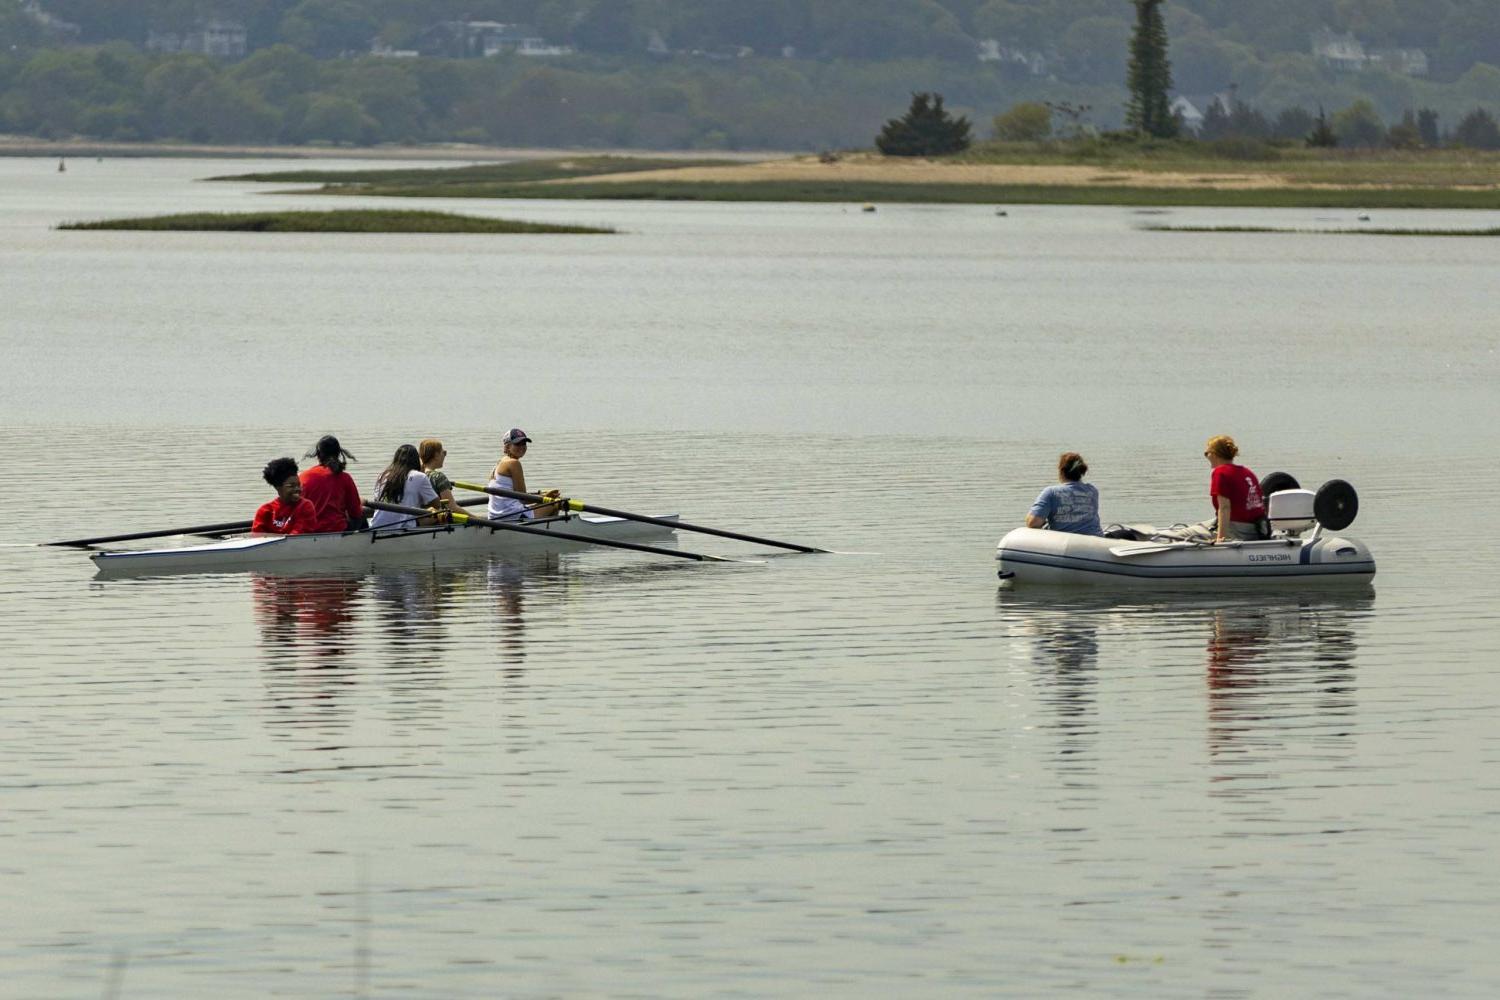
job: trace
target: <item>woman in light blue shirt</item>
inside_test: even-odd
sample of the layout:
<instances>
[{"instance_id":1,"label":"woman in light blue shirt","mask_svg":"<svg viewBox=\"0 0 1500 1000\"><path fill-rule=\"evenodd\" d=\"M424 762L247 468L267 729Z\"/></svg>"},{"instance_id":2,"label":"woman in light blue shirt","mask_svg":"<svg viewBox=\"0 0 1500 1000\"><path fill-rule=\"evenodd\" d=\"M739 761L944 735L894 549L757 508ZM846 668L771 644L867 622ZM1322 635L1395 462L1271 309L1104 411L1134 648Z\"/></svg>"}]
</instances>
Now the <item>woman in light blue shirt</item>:
<instances>
[{"instance_id":1,"label":"woman in light blue shirt","mask_svg":"<svg viewBox=\"0 0 1500 1000\"><path fill-rule=\"evenodd\" d=\"M1031 507L1026 518L1026 526L1089 535L1101 535L1098 492L1095 487L1081 481L1089 468L1079 453L1067 452L1061 455L1058 462L1058 484L1045 488Z\"/></svg>"}]
</instances>

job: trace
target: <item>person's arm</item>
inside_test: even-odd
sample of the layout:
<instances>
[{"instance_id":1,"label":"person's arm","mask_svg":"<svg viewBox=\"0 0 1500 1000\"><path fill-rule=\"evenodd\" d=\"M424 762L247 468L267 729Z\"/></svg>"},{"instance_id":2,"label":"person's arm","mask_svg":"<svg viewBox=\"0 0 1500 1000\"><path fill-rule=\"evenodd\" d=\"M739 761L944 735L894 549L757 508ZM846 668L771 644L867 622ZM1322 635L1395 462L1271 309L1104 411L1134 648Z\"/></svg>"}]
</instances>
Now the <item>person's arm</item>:
<instances>
[{"instance_id":1,"label":"person's arm","mask_svg":"<svg viewBox=\"0 0 1500 1000\"><path fill-rule=\"evenodd\" d=\"M342 476L345 495L343 512L351 523L356 523L364 517L363 501L353 477L346 472L341 474Z\"/></svg>"},{"instance_id":2,"label":"person's arm","mask_svg":"<svg viewBox=\"0 0 1500 1000\"><path fill-rule=\"evenodd\" d=\"M1025 525L1030 528L1041 529L1047 526L1048 519L1054 511L1052 491L1048 487L1041 492L1029 510L1025 520Z\"/></svg>"},{"instance_id":3,"label":"person's arm","mask_svg":"<svg viewBox=\"0 0 1500 1000\"><path fill-rule=\"evenodd\" d=\"M274 527L271 517L271 503L266 503L257 509L251 525L251 533L255 534L274 533Z\"/></svg>"},{"instance_id":4,"label":"person's arm","mask_svg":"<svg viewBox=\"0 0 1500 1000\"><path fill-rule=\"evenodd\" d=\"M512 482L512 489L517 492L528 492L525 483L524 473L520 463L513 459L509 459L501 463L501 473L509 476Z\"/></svg>"},{"instance_id":5,"label":"person's arm","mask_svg":"<svg viewBox=\"0 0 1500 1000\"><path fill-rule=\"evenodd\" d=\"M1230 499L1226 496L1220 495L1217 499L1217 517L1216 522L1217 528L1216 532L1215 543L1220 543L1228 540L1227 533L1231 518L1232 506Z\"/></svg>"}]
</instances>

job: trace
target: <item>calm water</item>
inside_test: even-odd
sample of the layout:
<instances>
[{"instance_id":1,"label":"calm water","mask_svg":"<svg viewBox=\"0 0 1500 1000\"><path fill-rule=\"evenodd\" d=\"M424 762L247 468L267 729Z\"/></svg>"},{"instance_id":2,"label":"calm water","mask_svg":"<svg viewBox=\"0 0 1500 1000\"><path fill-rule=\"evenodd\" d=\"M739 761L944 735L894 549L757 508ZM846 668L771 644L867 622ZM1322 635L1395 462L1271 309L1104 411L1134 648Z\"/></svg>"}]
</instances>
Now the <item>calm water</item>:
<instances>
[{"instance_id":1,"label":"calm water","mask_svg":"<svg viewBox=\"0 0 1500 1000\"><path fill-rule=\"evenodd\" d=\"M0 491L0 889L0 994L7 996L1018 996L1249 997L1494 996L1500 817L1500 577L1490 496L1500 489L1493 241L1154 234L1128 209L884 207L872 217L840 205L442 204L469 212L616 225L618 237L378 237L57 233L56 221L164 211L323 203L194 179L267 165L221 161L0 161L0 444L21 466ZM709 566L604 552L396 567L364 575L213 575L98 582L83 554L31 546L43 538L245 518L265 496L259 466L334 429L362 460L352 470L366 488L397 442L443 436L453 472L480 477L513 424L535 436L527 475L588 500L825 545L851 555L784 556L684 534L680 546L762 561ZM996 589L991 554L1069 447L1087 454L1110 520L1206 517L1205 435L1237 435L1253 469L1354 481L1380 571L1374 591L1343 595L1093 597ZM1337 213L1192 210L1170 221L1316 223ZM1500 226L1490 214L1390 213L1380 224Z\"/></svg>"}]
</instances>

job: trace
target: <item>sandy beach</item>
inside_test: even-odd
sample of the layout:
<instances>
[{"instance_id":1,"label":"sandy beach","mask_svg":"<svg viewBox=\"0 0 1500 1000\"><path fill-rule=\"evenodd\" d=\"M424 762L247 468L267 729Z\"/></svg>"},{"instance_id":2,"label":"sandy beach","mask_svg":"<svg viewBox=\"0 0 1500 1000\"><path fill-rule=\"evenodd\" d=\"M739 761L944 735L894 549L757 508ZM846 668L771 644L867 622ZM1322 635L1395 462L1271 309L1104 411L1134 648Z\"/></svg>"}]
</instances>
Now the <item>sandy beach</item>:
<instances>
[{"instance_id":1,"label":"sandy beach","mask_svg":"<svg viewBox=\"0 0 1500 1000\"><path fill-rule=\"evenodd\" d=\"M891 158L870 154L854 154L829 163L812 156L771 160L719 167L698 166L554 180L545 183L560 185L587 183L711 182L726 183L805 182L866 182L912 184L968 184L1180 188L1257 189L1286 187L1289 183L1285 176L1245 171L1219 173L1123 170L1091 165L951 163L918 158Z\"/></svg>"}]
</instances>

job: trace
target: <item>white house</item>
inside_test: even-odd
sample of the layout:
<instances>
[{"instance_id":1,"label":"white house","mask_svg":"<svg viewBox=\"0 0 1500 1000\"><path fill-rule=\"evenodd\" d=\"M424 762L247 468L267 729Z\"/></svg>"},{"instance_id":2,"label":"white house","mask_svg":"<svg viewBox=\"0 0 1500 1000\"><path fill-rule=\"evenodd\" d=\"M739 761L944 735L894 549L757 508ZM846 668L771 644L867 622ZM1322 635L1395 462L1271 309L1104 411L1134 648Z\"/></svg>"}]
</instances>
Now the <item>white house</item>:
<instances>
[{"instance_id":1,"label":"white house","mask_svg":"<svg viewBox=\"0 0 1500 1000\"><path fill-rule=\"evenodd\" d=\"M1173 99L1169 107L1172 114L1180 120L1184 129L1195 134L1200 130L1204 120L1204 114L1186 97L1179 95Z\"/></svg>"},{"instance_id":2,"label":"white house","mask_svg":"<svg viewBox=\"0 0 1500 1000\"><path fill-rule=\"evenodd\" d=\"M223 19L211 19L199 22L183 31L149 29L146 41L146 50L163 53L194 53L222 58L241 58L248 51L246 26L241 22Z\"/></svg>"},{"instance_id":3,"label":"white house","mask_svg":"<svg viewBox=\"0 0 1500 1000\"><path fill-rule=\"evenodd\" d=\"M1379 49L1367 56L1371 66L1377 66L1402 75L1421 77L1427 76L1429 71L1429 60L1424 50L1408 48Z\"/></svg>"},{"instance_id":4,"label":"white house","mask_svg":"<svg viewBox=\"0 0 1500 1000\"><path fill-rule=\"evenodd\" d=\"M1312 54L1322 63L1338 71L1353 72L1364 68L1369 58L1362 43L1350 33L1337 33L1327 29L1321 29L1311 35Z\"/></svg>"}]
</instances>

